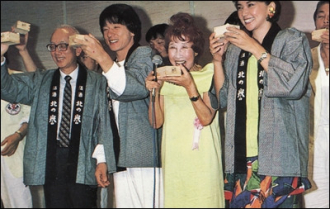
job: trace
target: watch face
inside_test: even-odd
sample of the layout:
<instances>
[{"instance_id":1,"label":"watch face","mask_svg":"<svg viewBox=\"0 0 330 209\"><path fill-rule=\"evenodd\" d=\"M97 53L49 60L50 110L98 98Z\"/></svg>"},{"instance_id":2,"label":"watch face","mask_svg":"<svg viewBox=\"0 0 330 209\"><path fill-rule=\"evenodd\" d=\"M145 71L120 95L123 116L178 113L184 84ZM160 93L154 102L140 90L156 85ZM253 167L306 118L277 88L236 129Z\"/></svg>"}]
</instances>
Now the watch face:
<instances>
[{"instance_id":1,"label":"watch face","mask_svg":"<svg viewBox=\"0 0 330 209\"><path fill-rule=\"evenodd\" d=\"M260 59L258 61L260 64L261 62L262 61L267 58L268 53L267 52L263 52L265 53L262 53Z\"/></svg>"}]
</instances>

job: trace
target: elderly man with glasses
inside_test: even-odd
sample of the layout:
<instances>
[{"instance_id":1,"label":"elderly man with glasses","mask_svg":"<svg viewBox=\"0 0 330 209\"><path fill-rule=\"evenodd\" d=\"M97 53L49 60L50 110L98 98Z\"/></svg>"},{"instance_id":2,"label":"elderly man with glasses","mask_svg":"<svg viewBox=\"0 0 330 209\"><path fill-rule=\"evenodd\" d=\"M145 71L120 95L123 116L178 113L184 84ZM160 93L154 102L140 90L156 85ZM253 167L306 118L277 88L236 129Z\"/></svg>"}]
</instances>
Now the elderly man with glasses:
<instances>
[{"instance_id":1,"label":"elderly man with glasses","mask_svg":"<svg viewBox=\"0 0 330 209\"><path fill-rule=\"evenodd\" d=\"M16 103L31 105L31 112L24 156L24 185L44 185L45 193L46 207L57 208L81 208L85 207L96 208L97 192L97 183L95 177L96 166L106 166L103 164L96 165L96 160L92 157L92 153L98 144L103 144L105 152L106 164L109 173L115 172L116 168L113 150L113 138L108 110L107 83L105 77L100 74L88 70L83 66L77 63L77 58L81 52L81 47L74 48L69 45L69 36L80 33L71 25L62 25L54 30L47 48L58 68L47 71L9 75L7 69L6 61L3 55L8 49L8 45L1 43L1 99Z\"/></svg>"}]
</instances>

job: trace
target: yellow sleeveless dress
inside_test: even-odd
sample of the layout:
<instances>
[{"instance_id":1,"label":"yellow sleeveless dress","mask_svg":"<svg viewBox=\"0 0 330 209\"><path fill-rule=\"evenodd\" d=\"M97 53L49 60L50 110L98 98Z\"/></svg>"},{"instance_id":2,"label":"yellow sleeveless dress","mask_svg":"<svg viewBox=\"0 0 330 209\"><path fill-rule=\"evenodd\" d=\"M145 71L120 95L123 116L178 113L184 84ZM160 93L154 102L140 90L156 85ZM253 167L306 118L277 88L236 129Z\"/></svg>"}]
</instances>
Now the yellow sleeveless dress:
<instances>
[{"instance_id":1,"label":"yellow sleeveless dress","mask_svg":"<svg viewBox=\"0 0 330 209\"><path fill-rule=\"evenodd\" d=\"M198 208L204 208L208 207L215 208L225 208L223 175L221 153L221 145L219 121L217 113L212 123L200 130L199 149L192 149L194 134L195 130L194 126L194 122L196 115L186 90L182 87L165 82L161 90L160 94L164 96L164 119L162 141L162 160L164 188L164 206L167 208L181 207ZM201 96L210 89L212 81L214 68L212 62L204 67L201 71L192 71L191 73Z\"/></svg>"}]
</instances>

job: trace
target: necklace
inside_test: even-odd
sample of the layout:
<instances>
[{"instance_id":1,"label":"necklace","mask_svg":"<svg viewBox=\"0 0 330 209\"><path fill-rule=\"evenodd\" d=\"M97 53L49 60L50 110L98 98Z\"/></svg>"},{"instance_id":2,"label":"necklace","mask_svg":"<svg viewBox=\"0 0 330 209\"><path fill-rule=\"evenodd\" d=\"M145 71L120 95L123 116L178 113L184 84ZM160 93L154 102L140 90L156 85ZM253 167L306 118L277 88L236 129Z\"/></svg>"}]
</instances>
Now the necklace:
<instances>
[{"instance_id":1,"label":"necklace","mask_svg":"<svg viewBox=\"0 0 330 209\"><path fill-rule=\"evenodd\" d=\"M329 67L326 67L325 70L327 72L329 72Z\"/></svg>"}]
</instances>

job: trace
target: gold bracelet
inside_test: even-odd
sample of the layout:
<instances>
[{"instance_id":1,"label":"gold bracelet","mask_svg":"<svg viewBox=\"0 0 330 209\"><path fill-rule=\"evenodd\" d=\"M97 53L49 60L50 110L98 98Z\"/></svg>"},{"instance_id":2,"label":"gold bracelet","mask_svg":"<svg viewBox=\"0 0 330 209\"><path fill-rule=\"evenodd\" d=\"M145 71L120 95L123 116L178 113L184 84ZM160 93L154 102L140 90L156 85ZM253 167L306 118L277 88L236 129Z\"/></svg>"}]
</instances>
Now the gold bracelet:
<instances>
[{"instance_id":1,"label":"gold bracelet","mask_svg":"<svg viewBox=\"0 0 330 209\"><path fill-rule=\"evenodd\" d=\"M23 136L20 130L16 130L18 131L15 131L15 133L19 134L22 140Z\"/></svg>"}]
</instances>

